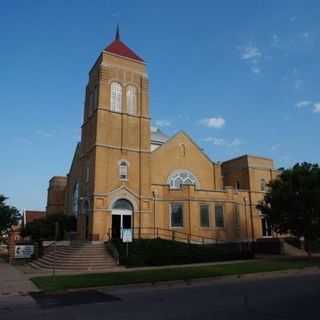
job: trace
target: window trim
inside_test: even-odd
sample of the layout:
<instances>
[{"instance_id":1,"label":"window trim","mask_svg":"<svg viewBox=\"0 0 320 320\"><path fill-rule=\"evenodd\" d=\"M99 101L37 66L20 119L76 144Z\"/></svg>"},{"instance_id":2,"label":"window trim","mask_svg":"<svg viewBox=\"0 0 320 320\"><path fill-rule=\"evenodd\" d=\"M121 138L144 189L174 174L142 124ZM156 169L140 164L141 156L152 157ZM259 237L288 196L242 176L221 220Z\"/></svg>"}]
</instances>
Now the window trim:
<instances>
[{"instance_id":1,"label":"window trim","mask_svg":"<svg viewBox=\"0 0 320 320\"><path fill-rule=\"evenodd\" d=\"M180 201L169 202L169 228L172 229L184 229L184 203ZM178 204L182 206L182 226L172 226L172 206L176 204Z\"/></svg>"},{"instance_id":2,"label":"window trim","mask_svg":"<svg viewBox=\"0 0 320 320\"><path fill-rule=\"evenodd\" d=\"M125 89L126 99L126 113L129 115L137 115L138 113L138 89L135 85L131 84L128 84ZM130 100L128 98L129 89L133 88L135 92L135 110L134 112L130 112L129 103Z\"/></svg>"},{"instance_id":3,"label":"window trim","mask_svg":"<svg viewBox=\"0 0 320 320\"><path fill-rule=\"evenodd\" d=\"M195 183L191 185L194 185L196 189L200 189L200 186L198 178L189 170L185 169L179 169L172 171L169 175L167 179L167 184L171 190L181 190L181 186L178 188L173 185L172 186L173 177L179 175L180 175L183 173L187 173L187 174L192 176L192 177L195 182ZM184 185L183 183L182 186Z\"/></svg>"},{"instance_id":4,"label":"window trim","mask_svg":"<svg viewBox=\"0 0 320 320\"><path fill-rule=\"evenodd\" d=\"M123 111L123 87L120 82L116 81L112 81L111 83L110 81L110 111L118 113L122 113ZM114 102L115 108L113 109L113 89L113 85L119 85L120 91L120 103L119 110L115 107L117 107L117 96L116 94L114 98L115 100L115 104Z\"/></svg>"},{"instance_id":5,"label":"window trim","mask_svg":"<svg viewBox=\"0 0 320 320\"><path fill-rule=\"evenodd\" d=\"M118 172L119 180L122 181L128 181L129 171L129 162L127 160L123 159L118 161ZM121 167L126 167L126 176L125 178L121 178ZM123 165L124 164L126 165Z\"/></svg>"}]
</instances>

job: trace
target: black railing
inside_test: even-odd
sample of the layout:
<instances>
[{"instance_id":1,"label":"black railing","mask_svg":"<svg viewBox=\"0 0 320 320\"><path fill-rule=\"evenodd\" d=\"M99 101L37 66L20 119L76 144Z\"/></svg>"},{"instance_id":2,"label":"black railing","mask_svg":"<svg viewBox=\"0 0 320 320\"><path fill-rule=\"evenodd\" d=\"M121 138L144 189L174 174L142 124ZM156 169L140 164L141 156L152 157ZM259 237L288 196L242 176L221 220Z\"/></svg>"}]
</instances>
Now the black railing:
<instances>
[{"instance_id":1,"label":"black railing","mask_svg":"<svg viewBox=\"0 0 320 320\"><path fill-rule=\"evenodd\" d=\"M178 241L195 244L211 244L224 243L225 241L216 239L218 238L194 234L184 232L180 230L173 229L146 227L136 227L132 228L131 227L133 239L160 239ZM112 227L108 231L108 240L112 240Z\"/></svg>"}]
</instances>

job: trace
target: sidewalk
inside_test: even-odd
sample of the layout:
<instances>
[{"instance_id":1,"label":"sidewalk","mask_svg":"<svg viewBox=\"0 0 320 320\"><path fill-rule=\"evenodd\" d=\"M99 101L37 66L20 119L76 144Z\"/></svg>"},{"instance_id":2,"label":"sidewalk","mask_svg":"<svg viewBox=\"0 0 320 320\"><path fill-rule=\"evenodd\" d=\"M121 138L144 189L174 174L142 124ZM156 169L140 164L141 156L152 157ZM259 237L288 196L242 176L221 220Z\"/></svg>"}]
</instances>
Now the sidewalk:
<instances>
[{"instance_id":1,"label":"sidewalk","mask_svg":"<svg viewBox=\"0 0 320 320\"><path fill-rule=\"evenodd\" d=\"M251 259L249 260L235 260L214 262L200 263L185 264L175 265L153 266L136 267L128 268L121 266L117 269L108 270L100 271L56 271L56 275L68 275L91 274L118 273L137 271L153 270L178 268L193 267L199 267L221 265L231 264L242 263L250 261L258 261L255 259ZM25 278L28 279L35 277L44 276L52 276L52 270L42 271L34 269L27 265L17 266L17 268L20 272L24 274Z\"/></svg>"},{"instance_id":2,"label":"sidewalk","mask_svg":"<svg viewBox=\"0 0 320 320\"><path fill-rule=\"evenodd\" d=\"M27 278L29 277L22 273L13 266L7 263L0 258L0 296L15 295L25 295L29 292L37 292L40 290Z\"/></svg>"}]
</instances>

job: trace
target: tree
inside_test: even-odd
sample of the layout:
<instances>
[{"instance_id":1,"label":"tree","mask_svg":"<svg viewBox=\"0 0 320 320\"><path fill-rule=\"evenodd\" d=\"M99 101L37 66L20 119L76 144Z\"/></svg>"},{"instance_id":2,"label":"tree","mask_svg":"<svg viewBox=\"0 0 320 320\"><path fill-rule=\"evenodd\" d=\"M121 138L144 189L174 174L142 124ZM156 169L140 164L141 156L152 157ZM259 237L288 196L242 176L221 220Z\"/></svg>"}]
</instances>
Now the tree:
<instances>
[{"instance_id":1,"label":"tree","mask_svg":"<svg viewBox=\"0 0 320 320\"><path fill-rule=\"evenodd\" d=\"M21 230L21 234L23 237L30 236L34 241L49 240L54 240L55 236L55 226L58 222L58 234L57 240L64 240L66 232L74 231L76 228L76 220L74 216L67 215L60 213L47 215L43 218L35 220L29 223Z\"/></svg>"},{"instance_id":2,"label":"tree","mask_svg":"<svg viewBox=\"0 0 320 320\"><path fill-rule=\"evenodd\" d=\"M18 210L14 207L7 205L5 202L8 198L1 194L0 195L0 238L8 233L12 226L17 225L19 221L21 218L21 216Z\"/></svg>"},{"instance_id":3,"label":"tree","mask_svg":"<svg viewBox=\"0 0 320 320\"><path fill-rule=\"evenodd\" d=\"M311 243L320 237L320 169L318 164L305 163L298 163L290 169L283 170L278 178L269 184L269 190L262 201L258 205L257 207L271 224L274 231L281 234L290 234L298 238L303 237L306 251L311 255Z\"/></svg>"}]
</instances>

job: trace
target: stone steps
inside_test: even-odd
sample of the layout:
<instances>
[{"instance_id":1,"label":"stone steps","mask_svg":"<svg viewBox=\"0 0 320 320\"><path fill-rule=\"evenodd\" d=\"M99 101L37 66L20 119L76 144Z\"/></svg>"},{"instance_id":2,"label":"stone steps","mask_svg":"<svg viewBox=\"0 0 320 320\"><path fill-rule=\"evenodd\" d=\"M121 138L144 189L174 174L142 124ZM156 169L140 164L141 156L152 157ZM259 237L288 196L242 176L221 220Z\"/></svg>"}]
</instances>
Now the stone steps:
<instances>
[{"instance_id":1,"label":"stone steps","mask_svg":"<svg viewBox=\"0 0 320 320\"><path fill-rule=\"evenodd\" d=\"M118 267L113 259L108 252L104 244L76 243L77 244L72 243L69 247L56 247L55 253L52 248L40 258L31 262L30 266L38 270L52 270L55 264L55 270L59 271L96 271L111 270L115 271Z\"/></svg>"}]
</instances>

